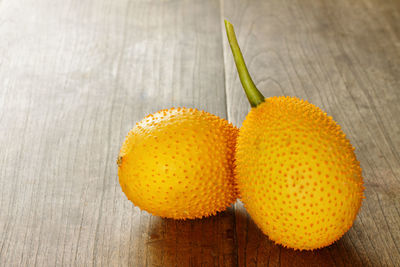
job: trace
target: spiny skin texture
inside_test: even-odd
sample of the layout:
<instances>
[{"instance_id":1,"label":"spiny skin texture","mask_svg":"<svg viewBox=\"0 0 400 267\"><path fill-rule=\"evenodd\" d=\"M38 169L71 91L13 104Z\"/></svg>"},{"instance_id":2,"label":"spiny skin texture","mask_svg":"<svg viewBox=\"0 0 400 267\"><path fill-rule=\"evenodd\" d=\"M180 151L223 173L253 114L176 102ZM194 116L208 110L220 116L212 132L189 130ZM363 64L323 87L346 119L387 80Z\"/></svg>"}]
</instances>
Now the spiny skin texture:
<instances>
[{"instance_id":1,"label":"spiny skin texture","mask_svg":"<svg viewBox=\"0 0 400 267\"><path fill-rule=\"evenodd\" d=\"M118 162L119 168L118 172L120 184L124 193L137 206L157 216L178 219L186 219L199 218L211 215L223 210L236 200L236 189L233 176L234 162L234 153L238 129L234 127L225 120L206 112L194 109L180 108L174 108L167 110L162 110L145 118L130 131L120 151Z\"/></svg>"},{"instance_id":2,"label":"spiny skin texture","mask_svg":"<svg viewBox=\"0 0 400 267\"><path fill-rule=\"evenodd\" d=\"M341 237L352 226L361 205L364 189L360 165L355 156L354 149L338 125L317 107L305 101L292 97L273 97L267 99L256 108L253 108L247 116L240 131L237 143L236 162L236 175L239 193L249 213L255 222L270 239L286 247L303 250L310 250L328 246Z\"/></svg>"}]
</instances>

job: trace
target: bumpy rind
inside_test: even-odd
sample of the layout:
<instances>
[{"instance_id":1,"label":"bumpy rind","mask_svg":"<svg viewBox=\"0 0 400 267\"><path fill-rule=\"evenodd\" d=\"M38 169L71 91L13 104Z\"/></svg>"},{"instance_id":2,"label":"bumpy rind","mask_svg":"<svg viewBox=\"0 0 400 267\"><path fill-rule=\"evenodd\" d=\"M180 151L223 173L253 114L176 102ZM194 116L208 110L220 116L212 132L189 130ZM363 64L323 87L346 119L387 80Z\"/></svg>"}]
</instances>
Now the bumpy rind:
<instances>
[{"instance_id":1,"label":"bumpy rind","mask_svg":"<svg viewBox=\"0 0 400 267\"><path fill-rule=\"evenodd\" d=\"M364 188L360 165L354 153L354 149L337 123L317 107L307 102L294 97L271 97L257 107L252 109L246 118L240 131L237 143L236 164L235 172L240 196L253 220L271 240L286 247L302 250L311 250L327 246L339 239L352 225L361 206Z\"/></svg>"},{"instance_id":2,"label":"bumpy rind","mask_svg":"<svg viewBox=\"0 0 400 267\"><path fill-rule=\"evenodd\" d=\"M224 210L234 202L237 196L233 174L234 164L234 153L238 129L225 120L206 112L195 109L181 108L171 108L147 116L132 129L127 136L118 156L118 172L121 188L130 201L142 209L158 216L177 219L190 219L199 218L215 214L220 211Z\"/></svg>"}]
</instances>

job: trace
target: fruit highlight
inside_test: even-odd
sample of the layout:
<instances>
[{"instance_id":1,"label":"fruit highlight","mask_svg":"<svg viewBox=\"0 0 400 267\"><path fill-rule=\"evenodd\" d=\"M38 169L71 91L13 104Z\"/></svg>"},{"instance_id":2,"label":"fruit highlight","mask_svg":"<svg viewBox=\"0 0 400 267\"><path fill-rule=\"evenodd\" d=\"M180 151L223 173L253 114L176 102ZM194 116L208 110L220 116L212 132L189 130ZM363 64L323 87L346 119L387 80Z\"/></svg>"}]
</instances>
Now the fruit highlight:
<instances>
[{"instance_id":1,"label":"fruit highlight","mask_svg":"<svg viewBox=\"0 0 400 267\"><path fill-rule=\"evenodd\" d=\"M295 97L273 97L265 99L252 82L236 39L233 26L225 20L226 31L241 81L252 107L241 128L237 142L236 159L236 178L241 199L250 215L263 232L273 241L286 247L302 250L311 250L327 246L339 239L352 225L360 208L363 197L363 182L360 165L354 153L354 149L337 123L319 108Z\"/></svg>"}]
</instances>

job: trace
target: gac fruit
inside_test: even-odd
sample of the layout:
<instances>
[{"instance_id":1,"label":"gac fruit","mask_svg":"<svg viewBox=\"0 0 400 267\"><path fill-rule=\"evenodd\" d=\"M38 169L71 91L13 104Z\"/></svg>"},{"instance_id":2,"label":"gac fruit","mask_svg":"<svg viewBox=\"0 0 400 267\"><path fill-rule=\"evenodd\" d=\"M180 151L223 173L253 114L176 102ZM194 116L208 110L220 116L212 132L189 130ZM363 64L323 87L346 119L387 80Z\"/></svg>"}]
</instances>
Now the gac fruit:
<instances>
[{"instance_id":1,"label":"gac fruit","mask_svg":"<svg viewBox=\"0 0 400 267\"><path fill-rule=\"evenodd\" d=\"M208 216L225 209L236 200L236 191L233 177L235 144L238 130L225 120L206 112L194 109L180 108L165 109L146 117L130 131L120 151L118 159L118 172L120 185L127 198L140 208L158 216L177 219L190 219Z\"/></svg>"},{"instance_id":2,"label":"gac fruit","mask_svg":"<svg viewBox=\"0 0 400 267\"><path fill-rule=\"evenodd\" d=\"M231 24L225 20L228 37L242 84L252 107L241 128L237 142L236 161L236 178L240 196L248 212L259 227L273 241L286 247L302 250L311 250L327 246L339 239L353 224L362 202L364 189L360 165L354 153L354 149L337 123L319 108L295 97L273 97L265 99L255 86L248 72L241 53Z\"/></svg>"}]
</instances>

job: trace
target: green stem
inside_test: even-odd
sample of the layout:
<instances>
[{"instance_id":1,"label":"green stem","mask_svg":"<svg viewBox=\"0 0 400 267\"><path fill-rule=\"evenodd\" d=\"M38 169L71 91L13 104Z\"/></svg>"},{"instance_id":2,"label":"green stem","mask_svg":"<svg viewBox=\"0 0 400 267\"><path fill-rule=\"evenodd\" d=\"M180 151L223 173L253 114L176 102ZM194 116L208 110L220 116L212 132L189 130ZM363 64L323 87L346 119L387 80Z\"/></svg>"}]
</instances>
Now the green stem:
<instances>
[{"instance_id":1,"label":"green stem","mask_svg":"<svg viewBox=\"0 0 400 267\"><path fill-rule=\"evenodd\" d=\"M264 97L261 93L256 87L249 73L247 68L237 41L234 29L232 24L225 19L225 26L229 42L232 52L237 69L241 82L246 94L249 101L252 107L256 107L265 101Z\"/></svg>"}]
</instances>

